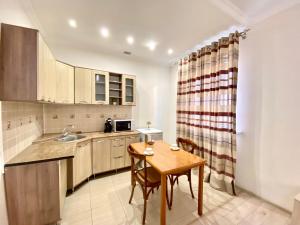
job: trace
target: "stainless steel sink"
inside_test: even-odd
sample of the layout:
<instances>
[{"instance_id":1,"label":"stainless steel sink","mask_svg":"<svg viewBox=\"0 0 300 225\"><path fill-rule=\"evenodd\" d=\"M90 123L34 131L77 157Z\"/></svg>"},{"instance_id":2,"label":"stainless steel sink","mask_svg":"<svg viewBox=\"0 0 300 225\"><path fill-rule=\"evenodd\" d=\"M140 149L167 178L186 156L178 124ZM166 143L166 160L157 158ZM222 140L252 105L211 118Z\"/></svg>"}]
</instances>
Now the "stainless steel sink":
<instances>
[{"instance_id":1,"label":"stainless steel sink","mask_svg":"<svg viewBox=\"0 0 300 225\"><path fill-rule=\"evenodd\" d=\"M59 137L55 140L62 142L68 142L77 140L87 137L83 135L69 134L70 135L62 136Z\"/></svg>"}]
</instances>

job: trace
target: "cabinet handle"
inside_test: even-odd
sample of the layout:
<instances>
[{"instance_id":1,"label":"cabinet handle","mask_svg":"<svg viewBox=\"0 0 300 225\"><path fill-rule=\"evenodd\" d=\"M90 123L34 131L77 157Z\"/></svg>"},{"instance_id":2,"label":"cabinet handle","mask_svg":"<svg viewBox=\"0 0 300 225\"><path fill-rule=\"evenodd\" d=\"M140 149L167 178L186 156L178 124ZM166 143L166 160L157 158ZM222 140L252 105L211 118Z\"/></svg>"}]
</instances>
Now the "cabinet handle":
<instances>
[{"instance_id":1,"label":"cabinet handle","mask_svg":"<svg viewBox=\"0 0 300 225\"><path fill-rule=\"evenodd\" d=\"M122 158L124 157L122 156L117 156L119 157L114 157L115 159Z\"/></svg>"},{"instance_id":2,"label":"cabinet handle","mask_svg":"<svg viewBox=\"0 0 300 225\"><path fill-rule=\"evenodd\" d=\"M100 140L95 142L100 143L105 142L102 140Z\"/></svg>"},{"instance_id":3,"label":"cabinet handle","mask_svg":"<svg viewBox=\"0 0 300 225\"><path fill-rule=\"evenodd\" d=\"M84 100L81 100L78 102L83 103L88 103L88 102Z\"/></svg>"}]
</instances>

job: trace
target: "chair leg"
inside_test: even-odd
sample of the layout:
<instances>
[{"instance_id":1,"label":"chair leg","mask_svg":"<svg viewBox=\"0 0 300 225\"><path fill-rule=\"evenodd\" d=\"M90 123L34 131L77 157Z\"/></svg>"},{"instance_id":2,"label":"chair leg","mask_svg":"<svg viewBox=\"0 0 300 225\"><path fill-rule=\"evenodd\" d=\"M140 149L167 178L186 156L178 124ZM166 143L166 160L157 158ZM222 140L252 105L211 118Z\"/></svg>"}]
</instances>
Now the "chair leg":
<instances>
[{"instance_id":1,"label":"chair leg","mask_svg":"<svg viewBox=\"0 0 300 225\"><path fill-rule=\"evenodd\" d=\"M131 195L129 201L129 203L130 205L133 197L134 191L136 184L133 184L132 187Z\"/></svg>"},{"instance_id":2,"label":"chair leg","mask_svg":"<svg viewBox=\"0 0 300 225\"><path fill-rule=\"evenodd\" d=\"M173 187L175 183L175 180L173 179L173 175L172 178L170 180L171 189L170 196L170 202L169 209L171 209L173 201Z\"/></svg>"},{"instance_id":3,"label":"chair leg","mask_svg":"<svg viewBox=\"0 0 300 225\"><path fill-rule=\"evenodd\" d=\"M170 202L168 192L168 180L170 179L168 175L167 177L166 188L166 196L167 204L170 211L171 209Z\"/></svg>"},{"instance_id":4,"label":"chair leg","mask_svg":"<svg viewBox=\"0 0 300 225\"><path fill-rule=\"evenodd\" d=\"M147 195L145 191L144 194L144 208L143 215L142 224L144 225L145 223L146 218L146 214L147 200Z\"/></svg>"},{"instance_id":5,"label":"chair leg","mask_svg":"<svg viewBox=\"0 0 300 225\"><path fill-rule=\"evenodd\" d=\"M190 189L190 193L191 191L192 198L194 198L194 196L192 188L191 174L191 172L189 172L188 174L188 178Z\"/></svg>"}]
</instances>

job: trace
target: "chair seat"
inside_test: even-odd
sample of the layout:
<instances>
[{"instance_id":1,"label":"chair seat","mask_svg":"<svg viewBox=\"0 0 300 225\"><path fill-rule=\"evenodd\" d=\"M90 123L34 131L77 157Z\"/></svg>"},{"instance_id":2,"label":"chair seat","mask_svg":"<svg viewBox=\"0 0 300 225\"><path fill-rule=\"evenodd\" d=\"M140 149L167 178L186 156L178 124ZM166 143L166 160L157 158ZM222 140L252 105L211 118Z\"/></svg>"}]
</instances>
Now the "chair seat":
<instances>
[{"instance_id":1,"label":"chair seat","mask_svg":"<svg viewBox=\"0 0 300 225\"><path fill-rule=\"evenodd\" d=\"M161 177L159 173L152 167L147 167L147 180L148 184L156 184L161 182ZM142 170L138 172L138 176L139 174L144 180L145 176L144 170Z\"/></svg>"}]
</instances>

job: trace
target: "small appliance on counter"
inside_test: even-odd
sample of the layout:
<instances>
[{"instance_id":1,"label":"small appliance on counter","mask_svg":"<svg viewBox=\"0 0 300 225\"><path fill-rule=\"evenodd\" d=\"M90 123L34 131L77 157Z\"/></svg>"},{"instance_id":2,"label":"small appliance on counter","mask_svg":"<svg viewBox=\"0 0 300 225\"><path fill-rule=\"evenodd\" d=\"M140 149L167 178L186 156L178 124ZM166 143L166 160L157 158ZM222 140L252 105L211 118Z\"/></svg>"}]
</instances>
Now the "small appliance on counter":
<instances>
[{"instance_id":1,"label":"small appliance on counter","mask_svg":"<svg viewBox=\"0 0 300 225\"><path fill-rule=\"evenodd\" d=\"M112 120L113 119L109 118L107 119L106 119L104 131L104 133L109 133L113 131L113 127Z\"/></svg>"},{"instance_id":2,"label":"small appliance on counter","mask_svg":"<svg viewBox=\"0 0 300 225\"><path fill-rule=\"evenodd\" d=\"M123 120L113 120L113 131L116 132L126 131L130 131L134 130L134 121L131 119L125 119Z\"/></svg>"},{"instance_id":3,"label":"small appliance on counter","mask_svg":"<svg viewBox=\"0 0 300 225\"><path fill-rule=\"evenodd\" d=\"M148 141L163 140L163 132L161 130L153 128L141 128L136 130L141 133L141 141L148 142Z\"/></svg>"}]
</instances>

